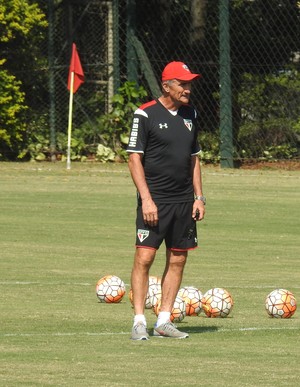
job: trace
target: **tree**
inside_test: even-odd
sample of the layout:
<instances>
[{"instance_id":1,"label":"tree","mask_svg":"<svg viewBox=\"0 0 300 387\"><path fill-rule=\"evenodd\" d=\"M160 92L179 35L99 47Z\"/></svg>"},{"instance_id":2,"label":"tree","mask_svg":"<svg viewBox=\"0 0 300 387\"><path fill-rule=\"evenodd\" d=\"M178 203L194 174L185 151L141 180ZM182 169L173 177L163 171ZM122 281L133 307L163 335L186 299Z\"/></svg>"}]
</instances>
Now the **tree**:
<instances>
[{"instance_id":1,"label":"tree","mask_svg":"<svg viewBox=\"0 0 300 387\"><path fill-rule=\"evenodd\" d=\"M191 3L191 31L190 35L191 45L193 46L198 45L202 45L205 39L206 25L206 18L207 0L192 0Z\"/></svg>"},{"instance_id":2,"label":"tree","mask_svg":"<svg viewBox=\"0 0 300 387\"><path fill-rule=\"evenodd\" d=\"M255 158L262 157L270 159L283 158L291 158L297 155L299 144L299 129L300 103L300 76L298 71L292 68L288 68L277 74L270 74L265 76L249 74L245 73L238 98L238 101L241 107L241 122L238 136L238 140L243 151L243 156Z\"/></svg>"},{"instance_id":3,"label":"tree","mask_svg":"<svg viewBox=\"0 0 300 387\"><path fill-rule=\"evenodd\" d=\"M7 0L0 4L0 120L0 159L9 159L15 157L19 151L26 132L26 124L25 113L27 109L25 88L24 87L25 71L22 75L22 70L31 68L33 72L37 58L35 46L36 41L41 38L41 30L48 25L44 15L40 10L37 4L27 0Z\"/></svg>"}]
</instances>

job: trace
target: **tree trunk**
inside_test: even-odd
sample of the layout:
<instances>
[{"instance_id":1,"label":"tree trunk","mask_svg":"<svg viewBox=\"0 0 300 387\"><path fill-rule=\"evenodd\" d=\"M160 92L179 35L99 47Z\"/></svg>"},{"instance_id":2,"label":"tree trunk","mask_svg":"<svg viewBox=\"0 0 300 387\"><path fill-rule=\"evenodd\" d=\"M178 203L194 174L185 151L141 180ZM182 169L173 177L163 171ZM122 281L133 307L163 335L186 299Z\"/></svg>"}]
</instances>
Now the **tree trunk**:
<instances>
[{"instance_id":1,"label":"tree trunk","mask_svg":"<svg viewBox=\"0 0 300 387\"><path fill-rule=\"evenodd\" d=\"M205 37L206 14L207 0L191 0L191 28L190 37L191 45L193 46L198 45L202 45L204 41Z\"/></svg>"}]
</instances>

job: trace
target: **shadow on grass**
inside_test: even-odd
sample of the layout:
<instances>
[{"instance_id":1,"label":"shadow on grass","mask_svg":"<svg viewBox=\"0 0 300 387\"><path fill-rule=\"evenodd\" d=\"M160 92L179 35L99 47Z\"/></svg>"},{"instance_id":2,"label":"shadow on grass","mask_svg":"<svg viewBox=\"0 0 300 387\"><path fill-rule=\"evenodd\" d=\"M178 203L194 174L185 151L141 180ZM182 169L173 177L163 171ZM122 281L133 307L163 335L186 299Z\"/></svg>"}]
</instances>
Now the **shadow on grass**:
<instances>
[{"instance_id":1,"label":"shadow on grass","mask_svg":"<svg viewBox=\"0 0 300 387\"><path fill-rule=\"evenodd\" d=\"M186 329L188 333L200 333L215 332L219 330L219 327L215 326L207 326L203 327L199 326L201 327L187 327Z\"/></svg>"}]
</instances>

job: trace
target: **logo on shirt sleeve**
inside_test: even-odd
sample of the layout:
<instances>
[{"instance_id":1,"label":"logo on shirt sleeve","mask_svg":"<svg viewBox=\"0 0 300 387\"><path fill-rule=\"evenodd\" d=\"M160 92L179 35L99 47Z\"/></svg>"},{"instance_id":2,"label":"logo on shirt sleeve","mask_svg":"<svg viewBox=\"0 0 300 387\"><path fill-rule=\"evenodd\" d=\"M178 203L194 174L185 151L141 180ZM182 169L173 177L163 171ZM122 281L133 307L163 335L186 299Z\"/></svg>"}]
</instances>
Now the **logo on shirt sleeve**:
<instances>
[{"instance_id":1,"label":"logo on shirt sleeve","mask_svg":"<svg viewBox=\"0 0 300 387\"><path fill-rule=\"evenodd\" d=\"M139 118L134 118L129 140L129 147L134 148L136 147L138 132L139 122Z\"/></svg>"}]
</instances>

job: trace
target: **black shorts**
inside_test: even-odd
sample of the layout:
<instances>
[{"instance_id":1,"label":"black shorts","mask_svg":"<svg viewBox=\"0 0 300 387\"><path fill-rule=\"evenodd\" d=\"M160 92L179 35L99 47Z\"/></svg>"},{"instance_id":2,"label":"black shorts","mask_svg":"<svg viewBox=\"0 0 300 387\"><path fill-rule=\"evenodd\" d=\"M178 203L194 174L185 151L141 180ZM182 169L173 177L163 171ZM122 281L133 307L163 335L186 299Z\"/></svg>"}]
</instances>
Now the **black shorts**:
<instances>
[{"instance_id":1,"label":"black shorts","mask_svg":"<svg viewBox=\"0 0 300 387\"><path fill-rule=\"evenodd\" d=\"M136 247L141 247L158 249L163 241L164 240L167 249L178 251L186 251L197 247L197 232L196 223L192 217L193 202L186 203L158 204L157 203L159 220L157 226L151 227L145 224L143 218L141 205L138 205L137 209L136 228Z\"/></svg>"}]
</instances>

